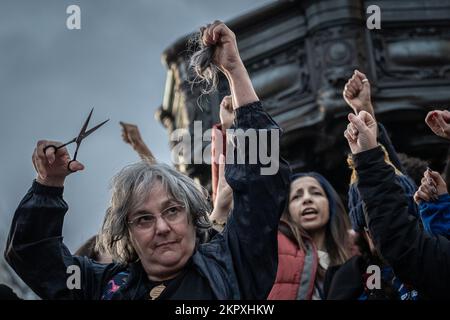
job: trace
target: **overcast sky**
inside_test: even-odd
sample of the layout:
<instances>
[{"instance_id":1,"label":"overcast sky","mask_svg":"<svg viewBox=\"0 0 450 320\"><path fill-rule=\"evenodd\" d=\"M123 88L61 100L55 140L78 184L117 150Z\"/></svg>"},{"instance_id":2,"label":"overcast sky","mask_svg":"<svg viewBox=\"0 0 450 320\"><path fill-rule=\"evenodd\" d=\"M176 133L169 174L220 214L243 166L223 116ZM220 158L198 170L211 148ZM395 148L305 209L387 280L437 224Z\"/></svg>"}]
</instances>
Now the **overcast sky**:
<instances>
[{"instance_id":1,"label":"overcast sky","mask_svg":"<svg viewBox=\"0 0 450 320\"><path fill-rule=\"evenodd\" d=\"M273 1L265 0L95 0L85 1L65 0L0 0L0 231L0 252L4 247L3 240L9 227L15 208L30 186L35 175L30 156L38 139L51 139L66 141L75 137L90 109L95 107L91 121L92 125L109 118L110 122L85 140L81 146L78 158L86 167L85 172L74 174L67 178L64 198L70 204L63 231L66 245L73 251L99 229L109 200L109 180L120 168L139 159L132 149L121 140L119 121L135 123L140 127L144 140L159 159L168 163L170 158L167 132L154 118L154 112L162 102L166 71L161 62L161 53L177 39L211 21L218 19L225 21ZM66 25L66 9L71 3L81 7L81 30L67 30Z\"/></svg>"}]
</instances>

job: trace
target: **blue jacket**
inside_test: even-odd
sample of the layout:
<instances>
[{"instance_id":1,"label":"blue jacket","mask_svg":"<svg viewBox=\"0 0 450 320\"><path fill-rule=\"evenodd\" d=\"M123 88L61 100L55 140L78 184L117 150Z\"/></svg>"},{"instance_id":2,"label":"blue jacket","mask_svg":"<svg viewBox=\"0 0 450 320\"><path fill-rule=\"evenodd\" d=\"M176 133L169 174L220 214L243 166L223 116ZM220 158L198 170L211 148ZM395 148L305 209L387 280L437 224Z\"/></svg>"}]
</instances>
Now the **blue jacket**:
<instances>
[{"instance_id":1,"label":"blue jacket","mask_svg":"<svg viewBox=\"0 0 450 320\"><path fill-rule=\"evenodd\" d=\"M233 190L234 208L223 233L215 236L210 242L197 246L191 260L197 272L207 280L216 299L265 299L269 293L275 279L277 268L277 229L280 216L284 209L288 192L290 171L287 162L280 159L278 172L273 175L260 175L261 164L227 164L225 169L226 179ZM47 187L34 182L31 188L20 203L13 219L5 253L5 258L21 278L43 299L100 299L108 281L120 272L129 273L128 286L121 291L121 299L133 299L141 289L138 279L143 271L139 262L128 265L122 265L114 263L106 265L98 264L85 257L73 256L63 242L62 231L64 216L69 208L63 198L63 188ZM245 130L250 128L279 130L278 126L270 116L264 112L259 101L236 109L235 127ZM66 283L68 278L67 269L69 265L78 265L81 271L81 289L68 290Z\"/></svg>"},{"instance_id":2,"label":"blue jacket","mask_svg":"<svg viewBox=\"0 0 450 320\"><path fill-rule=\"evenodd\" d=\"M448 238L450 237L450 194L444 194L439 196L437 201L432 202L420 201L419 208L420 214L424 228L429 234L434 235L439 235L444 236Z\"/></svg>"}]
</instances>

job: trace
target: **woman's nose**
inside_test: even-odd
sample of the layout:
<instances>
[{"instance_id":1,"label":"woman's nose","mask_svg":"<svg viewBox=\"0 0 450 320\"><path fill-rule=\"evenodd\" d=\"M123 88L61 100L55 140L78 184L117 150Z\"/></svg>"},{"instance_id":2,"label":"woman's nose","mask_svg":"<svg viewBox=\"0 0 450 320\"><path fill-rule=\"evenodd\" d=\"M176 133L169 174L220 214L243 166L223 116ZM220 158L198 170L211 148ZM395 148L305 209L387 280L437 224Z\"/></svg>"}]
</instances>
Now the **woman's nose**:
<instances>
[{"instance_id":1,"label":"woman's nose","mask_svg":"<svg viewBox=\"0 0 450 320\"><path fill-rule=\"evenodd\" d=\"M302 200L302 203L312 203L312 198L310 194L309 193L305 193Z\"/></svg>"},{"instance_id":2,"label":"woman's nose","mask_svg":"<svg viewBox=\"0 0 450 320\"><path fill-rule=\"evenodd\" d=\"M156 221L155 228L156 234L160 235L161 234L167 233L170 231L170 227L168 223L161 217L158 217Z\"/></svg>"}]
</instances>

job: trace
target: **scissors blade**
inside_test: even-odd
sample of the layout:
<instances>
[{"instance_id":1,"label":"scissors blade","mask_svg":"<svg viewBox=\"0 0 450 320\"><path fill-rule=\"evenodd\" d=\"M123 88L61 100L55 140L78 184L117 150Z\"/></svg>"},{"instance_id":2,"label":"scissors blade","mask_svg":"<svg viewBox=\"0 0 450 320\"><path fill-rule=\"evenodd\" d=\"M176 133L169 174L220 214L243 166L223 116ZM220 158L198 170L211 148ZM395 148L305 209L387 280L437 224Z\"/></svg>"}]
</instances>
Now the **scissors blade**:
<instances>
[{"instance_id":1,"label":"scissors blade","mask_svg":"<svg viewBox=\"0 0 450 320\"><path fill-rule=\"evenodd\" d=\"M74 138L71 140L55 148L57 149L57 150L66 146L77 141L77 137L75 138Z\"/></svg>"},{"instance_id":2,"label":"scissors blade","mask_svg":"<svg viewBox=\"0 0 450 320\"><path fill-rule=\"evenodd\" d=\"M79 134L76 139L76 143L80 143L81 141L85 136L85 132L89 122L94 109L95 108L92 108L82 128L81 129Z\"/></svg>"},{"instance_id":3,"label":"scissors blade","mask_svg":"<svg viewBox=\"0 0 450 320\"><path fill-rule=\"evenodd\" d=\"M84 133L83 138L87 137L89 135L100 127L104 125L105 123L109 121L109 119L106 120L92 128L86 132Z\"/></svg>"}]
</instances>

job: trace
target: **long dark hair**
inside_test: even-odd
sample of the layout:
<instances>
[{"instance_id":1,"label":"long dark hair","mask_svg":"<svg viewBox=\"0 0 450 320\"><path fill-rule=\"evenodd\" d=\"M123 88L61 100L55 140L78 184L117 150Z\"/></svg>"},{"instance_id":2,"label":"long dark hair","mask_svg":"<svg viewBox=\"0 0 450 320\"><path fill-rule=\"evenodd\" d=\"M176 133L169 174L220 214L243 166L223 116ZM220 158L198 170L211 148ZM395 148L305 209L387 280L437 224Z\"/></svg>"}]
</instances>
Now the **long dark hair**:
<instances>
[{"instance_id":1,"label":"long dark hair","mask_svg":"<svg viewBox=\"0 0 450 320\"><path fill-rule=\"evenodd\" d=\"M293 175L291 179L291 184L300 177L311 177L317 180L325 192L329 203L329 220L326 225L325 234L325 246L330 258L330 266L342 264L350 258L348 247L349 239L348 230L350 229L350 225L347 213L341 199L336 191L328 181L328 180L318 173L314 172L310 172L306 173L301 173ZM288 225L300 248L305 248L302 238L307 232L293 221L289 212L289 206L288 206L282 216L282 221Z\"/></svg>"}]
</instances>

